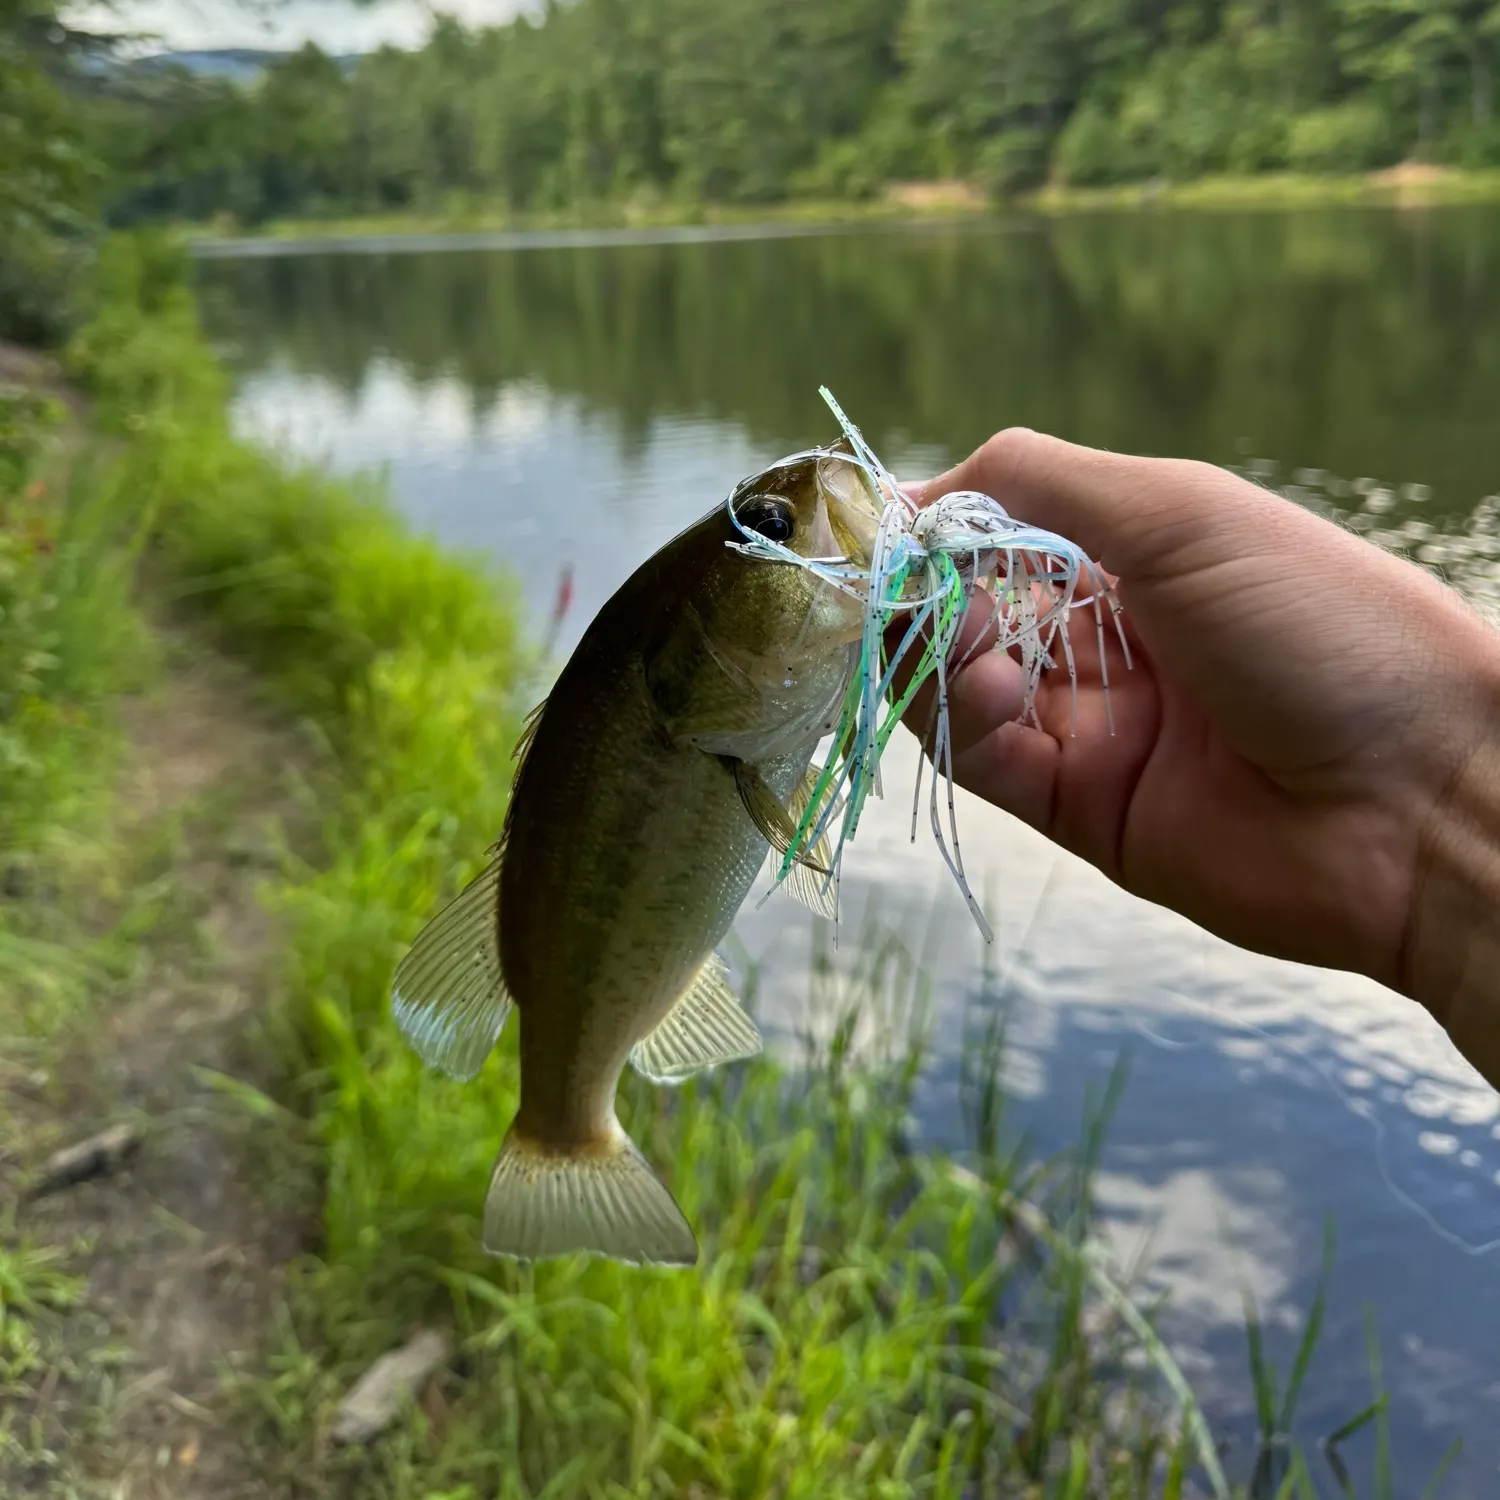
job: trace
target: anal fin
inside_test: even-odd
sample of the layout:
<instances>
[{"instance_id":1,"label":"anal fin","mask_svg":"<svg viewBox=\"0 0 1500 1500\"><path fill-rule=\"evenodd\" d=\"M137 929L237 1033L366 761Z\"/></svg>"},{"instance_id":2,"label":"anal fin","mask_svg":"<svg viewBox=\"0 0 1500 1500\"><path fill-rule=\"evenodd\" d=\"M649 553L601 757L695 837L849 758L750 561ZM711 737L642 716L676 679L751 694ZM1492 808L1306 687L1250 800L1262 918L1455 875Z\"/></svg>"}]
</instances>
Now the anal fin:
<instances>
[{"instance_id":1,"label":"anal fin","mask_svg":"<svg viewBox=\"0 0 1500 1500\"><path fill-rule=\"evenodd\" d=\"M749 1058L761 1052L763 1043L759 1031L730 988L723 960L711 954L666 1017L630 1051L630 1063L640 1074L656 1083L679 1083L693 1073L718 1064Z\"/></svg>"},{"instance_id":2,"label":"anal fin","mask_svg":"<svg viewBox=\"0 0 1500 1500\"><path fill-rule=\"evenodd\" d=\"M498 902L502 851L492 847L483 871L427 924L395 970L391 1006L399 1029L427 1064L465 1081L477 1075L500 1035L512 1005L502 977L498 944Z\"/></svg>"},{"instance_id":3,"label":"anal fin","mask_svg":"<svg viewBox=\"0 0 1500 1500\"><path fill-rule=\"evenodd\" d=\"M691 1265L698 1259L694 1233L671 1194L623 1131L614 1123L610 1138L567 1150L534 1141L514 1127L505 1139L495 1166L485 1208L484 1247L488 1253L532 1261L574 1253L594 1253L632 1264Z\"/></svg>"}]
</instances>

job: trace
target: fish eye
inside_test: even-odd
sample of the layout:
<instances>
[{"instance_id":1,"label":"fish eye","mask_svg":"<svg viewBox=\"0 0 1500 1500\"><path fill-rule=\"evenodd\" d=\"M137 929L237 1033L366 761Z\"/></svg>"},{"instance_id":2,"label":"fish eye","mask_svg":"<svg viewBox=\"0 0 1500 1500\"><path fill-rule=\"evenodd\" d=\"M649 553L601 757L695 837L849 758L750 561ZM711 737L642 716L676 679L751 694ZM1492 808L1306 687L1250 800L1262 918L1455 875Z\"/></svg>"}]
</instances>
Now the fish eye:
<instances>
[{"instance_id":1,"label":"fish eye","mask_svg":"<svg viewBox=\"0 0 1500 1500\"><path fill-rule=\"evenodd\" d=\"M792 507L784 501L764 496L759 496L749 500L736 511L737 519L747 528L774 542L783 543L791 539L794 531L794 517Z\"/></svg>"}]
</instances>

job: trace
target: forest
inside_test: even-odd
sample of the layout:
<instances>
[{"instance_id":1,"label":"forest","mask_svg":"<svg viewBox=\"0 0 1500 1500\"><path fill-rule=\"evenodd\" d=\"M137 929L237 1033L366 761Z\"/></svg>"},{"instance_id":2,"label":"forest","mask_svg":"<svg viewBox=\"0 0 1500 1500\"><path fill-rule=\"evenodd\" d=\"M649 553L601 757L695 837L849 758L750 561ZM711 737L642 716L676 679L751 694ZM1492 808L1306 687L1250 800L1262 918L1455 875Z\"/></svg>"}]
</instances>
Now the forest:
<instances>
[{"instance_id":1,"label":"forest","mask_svg":"<svg viewBox=\"0 0 1500 1500\"><path fill-rule=\"evenodd\" d=\"M1494 75L1500 63L1500 4L1493 0L816 0L551 0L535 17L476 31L442 19L421 51L381 50L343 65L312 47L279 60L249 87L156 66L115 75L92 118L116 184L109 206L116 220L229 218L246 225L287 217L485 208L536 213L616 202L659 206L873 198L889 181L962 178L995 196L1049 182L1086 186L1219 173L1360 173L1410 159L1465 167L1500 166Z\"/></svg>"}]
</instances>

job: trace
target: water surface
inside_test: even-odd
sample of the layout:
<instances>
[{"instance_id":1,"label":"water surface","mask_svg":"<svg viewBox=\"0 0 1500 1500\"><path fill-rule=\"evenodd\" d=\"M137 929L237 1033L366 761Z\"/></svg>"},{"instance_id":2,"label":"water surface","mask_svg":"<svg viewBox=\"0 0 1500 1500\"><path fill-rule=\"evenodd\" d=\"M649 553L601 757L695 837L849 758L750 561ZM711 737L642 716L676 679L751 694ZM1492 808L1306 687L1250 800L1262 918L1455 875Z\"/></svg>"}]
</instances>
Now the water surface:
<instances>
[{"instance_id":1,"label":"water surface","mask_svg":"<svg viewBox=\"0 0 1500 1500\"><path fill-rule=\"evenodd\" d=\"M912 475L932 471L1006 424L1027 424L1100 446L1245 464L1274 458L1277 472L1380 538L1401 534L1488 581L1489 523L1465 530L1477 502L1500 486L1500 214L1492 209L1411 214L1350 210L1315 214L1147 215L918 228L521 244L218 258L202 267L213 327L233 357L242 429L342 467L386 466L395 500L422 529L500 560L515 575L540 629L569 570L575 595L558 640L564 652L630 569L765 460L832 435L816 387L826 381L890 465ZM1174 1295L1165 1327L1216 1420L1243 1442L1251 1409L1242 1330L1243 1294L1253 1293L1284 1366L1317 1274L1326 1215L1338 1226L1339 1252L1326 1332L1303 1405L1303 1436L1326 1434L1368 1402L1363 1317L1375 1308L1392 1392L1399 1495L1414 1494L1455 1435L1467 1448L1444 1493L1477 1500L1500 1492L1500 1256L1472 1252L1500 1237L1500 1104L1416 1008L1366 981L1244 955L1163 911L1134 900L993 810L965 798L959 824L999 934L988 956L928 841L908 843L911 743L891 762L890 799L869 814L847 862L846 911L872 901L931 956L938 1050L920 1091L924 1128L957 1135L957 1067L965 1016L981 994L1009 1015L1012 1124L1049 1150L1073 1138L1087 1098L1124 1052L1131 1074L1106 1148L1100 1194L1123 1254L1147 1253L1145 1283ZM781 896L741 914L735 951L766 966L762 1011L786 1028L801 1024L812 919ZM1368 1462L1368 1438L1351 1445L1356 1469Z\"/></svg>"}]
</instances>

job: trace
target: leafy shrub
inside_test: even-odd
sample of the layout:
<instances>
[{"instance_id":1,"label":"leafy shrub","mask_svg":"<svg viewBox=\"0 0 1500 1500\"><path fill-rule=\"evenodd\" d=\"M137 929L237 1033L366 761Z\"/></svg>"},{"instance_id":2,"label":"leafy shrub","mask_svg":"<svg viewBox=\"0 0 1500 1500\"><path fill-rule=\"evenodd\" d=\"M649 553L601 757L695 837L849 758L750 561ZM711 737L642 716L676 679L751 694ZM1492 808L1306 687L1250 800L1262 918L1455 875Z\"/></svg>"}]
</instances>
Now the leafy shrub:
<instances>
[{"instance_id":1,"label":"leafy shrub","mask_svg":"<svg viewBox=\"0 0 1500 1500\"><path fill-rule=\"evenodd\" d=\"M978 153L974 175L982 187L993 196L1000 197L1015 191L1038 185L1045 179L1051 140L1042 130L1017 128L1002 133L985 142Z\"/></svg>"},{"instance_id":2,"label":"leafy shrub","mask_svg":"<svg viewBox=\"0 0 1500 1500\"><path fill-rule=\"evenodd\" d=\"M858 138L844 137L824 143L814 164L794 175L790 185L793 195L815 198L832 198L861 201L876 197L882 181L872 167L870 152L865 142Z\"/></svg>"},{"instance_id":3,"label":"leafy shrub","mask_svg":"<svg viewBox=\"0 0 1500 1500\"><path fill-rule=\"evenodd\" d=\"M1441 158L1445 163L1472 170L1500 167L1500 121L1493 120L1481 126L1469 120L1452 130L1442 143Z\"/></svg>"},{"instance_id":4,"label":"leafy shrub","mask_svg":"<svg viewBox=\"0 0 1500 1500\"><path fill-rule=\"evenodd\" d=\"M94 175L83 149L78 120L45 68L43 55L50 33L48 9L32 0L10 0L0 11L0 334L33 343L50 343L65 333L75 306L74 290L89 226L85 213Z\"/></svg>"},{"instance_id":5,"label":"leafy shrub","mask_svg":"<svg viewBox=\"0 0 1500 1500\"><path fill-rule=\"evenodd\" d=\"M1388 115L1374 103L1364 100L1350 100L1343 103L1299 115L1291 121L1288 133L1288 157L1292 167L1311 172L1352 172L1375 168L1391 161L1396 151Z\"/></svg>"},{"instance_id":6,"label":"leafy shrub","mask_svg":"<svg viewBox=\"0 0 1500 1500\"><path fill-rule=\"evenodd\" d=\"M1058 139L1053 159L1057 176L1066 183L1077 186L1103 186L1147 175L1147 164L1141 151L1133 146L1110 111L1097 101L1088 99L1074 111Z\"/></svg>"}]
</instances>

